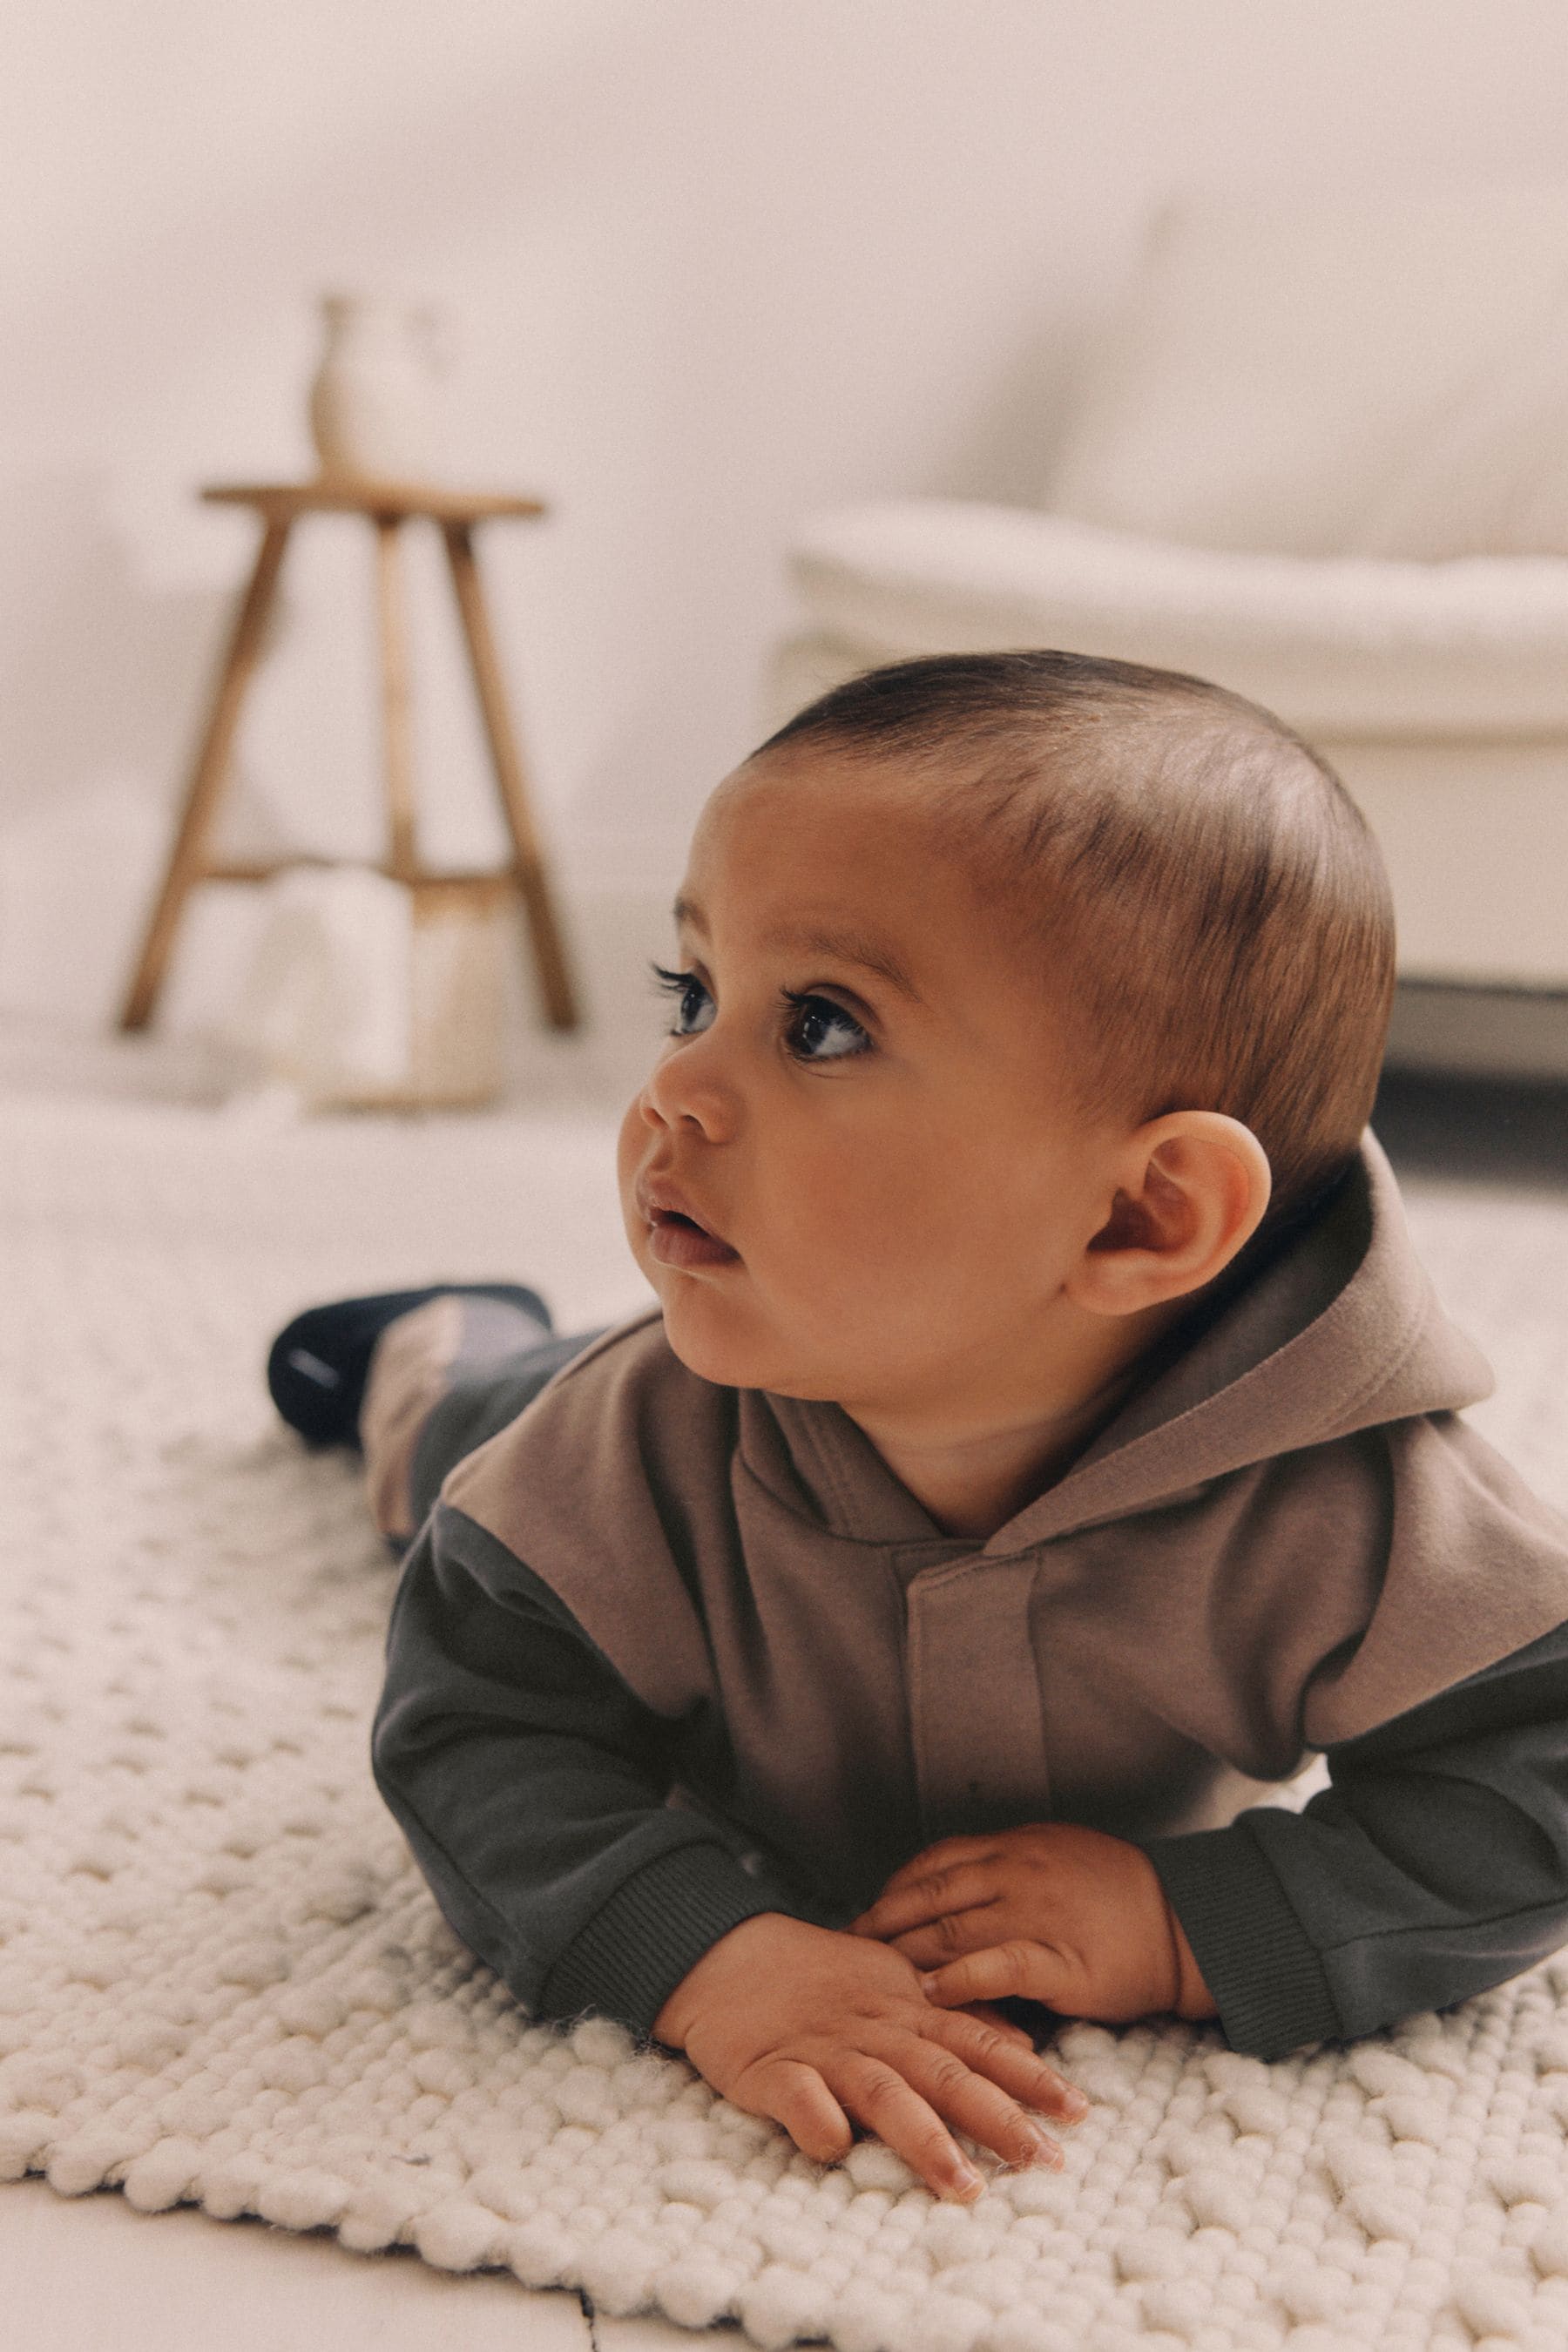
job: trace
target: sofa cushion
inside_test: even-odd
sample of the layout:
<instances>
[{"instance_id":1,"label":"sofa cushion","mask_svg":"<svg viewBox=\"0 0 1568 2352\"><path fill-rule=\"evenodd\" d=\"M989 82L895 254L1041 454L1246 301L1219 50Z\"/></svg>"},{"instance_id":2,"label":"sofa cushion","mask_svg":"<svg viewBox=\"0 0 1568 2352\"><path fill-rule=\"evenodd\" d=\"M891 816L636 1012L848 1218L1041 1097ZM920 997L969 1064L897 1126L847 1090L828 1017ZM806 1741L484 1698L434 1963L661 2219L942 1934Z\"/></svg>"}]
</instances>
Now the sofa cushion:
<instances>
[{"instance_id":1,"label":"sofa cushion","mask_svg":"<svg viewBox=\"0 0 1568 2352\"><path fill-rule=\"evenodd\" d=\"M941 652L1055 646L1205 675L1261 702L1309 735L1358 739L1527 735L1568 730L1568 560L1549 557L1468 558L1437 563L1234 554L1152 541L1059 516L968 501L913 500L861 505L817 516L795 534L789 565L812 625L864 649L867 662Z\"/></svg>"},{"instance_id":2,"label":"sofa cushion","mask_svg":"<svg viewBox=\"0 0 1568 2352\"><path fill-rule=\"evenodd\" d=\"M1568 496L1563 495L1563 421L1568 404L1568 185L1447 185L1440 187L1197 199L1170 208L1157 220L1128 295L1087 362L1045 501L1052 510L1118 529L1218 548L1308 555L1371 552L1431 557L1494 552L1568 552Z\"/></svg>"}]
</instances>

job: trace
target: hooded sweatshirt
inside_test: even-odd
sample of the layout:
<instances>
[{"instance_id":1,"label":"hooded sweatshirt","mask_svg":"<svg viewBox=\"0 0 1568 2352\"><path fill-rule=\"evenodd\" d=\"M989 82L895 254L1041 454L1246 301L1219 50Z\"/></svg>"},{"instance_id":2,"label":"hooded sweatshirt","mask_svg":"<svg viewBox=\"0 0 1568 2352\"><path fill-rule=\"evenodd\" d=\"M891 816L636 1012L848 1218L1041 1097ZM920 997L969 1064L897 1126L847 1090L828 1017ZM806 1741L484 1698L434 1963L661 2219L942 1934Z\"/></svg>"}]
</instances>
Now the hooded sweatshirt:
<instances>
[{"instance_id":1,"label":"hooded sweatshirt","mask_svg":"<svg viewBox=\"0 0 1568 2352\"><path fill-rule=\"evenodd\" d=\"M1493 1385L1485 1359L1446 1318L1411 1247L1392 1171L1370 1131L1350 1174L1308 1226L1237 1287L1217 1289L1151 1353L1112 1417L1051 1484L986 1539L944 1534L838 1405L710 1384L673 1355L657 1307L585 1344L523 1404L500 1394L484 1409L507 1420L456 1465L405 1564L388 1633L387 1675L372 1740L374 1773L451 1925L537 2015L600 2010L647 2033L668 1993L719 1935L763 1909L847 1926L902 1863L941 1836L1057 1819L1137 1841L1152 1859L1235 2047L1268 2056L1323 2037L1356 2034L1500 1981L1568 1937L1568 1528L1460 1416ZM1299 1810L1285 1786L1321 1757L1330 1785Z\"/></svg>"}]
</instances>

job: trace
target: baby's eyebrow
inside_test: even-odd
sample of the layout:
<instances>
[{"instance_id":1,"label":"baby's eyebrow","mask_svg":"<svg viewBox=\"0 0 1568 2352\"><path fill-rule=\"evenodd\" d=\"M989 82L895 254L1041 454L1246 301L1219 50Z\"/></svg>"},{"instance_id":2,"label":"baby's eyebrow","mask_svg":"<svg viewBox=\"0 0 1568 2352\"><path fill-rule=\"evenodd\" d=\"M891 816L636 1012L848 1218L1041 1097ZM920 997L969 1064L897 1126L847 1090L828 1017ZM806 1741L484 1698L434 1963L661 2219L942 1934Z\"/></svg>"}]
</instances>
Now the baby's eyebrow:
<instances>
[{"instance_id":1,"label":"baby's eyebrow","mask_svg":"<svg viewBox=\"0 0 1568 2352\"><path fill-rule=\"evenodd\" d=\"M767 935L763 945L805 952L819 952L873 971L918 1005L924 1001L903 966L886 946L864 935L843 929L808 924L780 926ZM678 928L683 924L707 937L708 922L697 903L680 895L673 902L672 916Z\"/></svg>"}]
</instances>

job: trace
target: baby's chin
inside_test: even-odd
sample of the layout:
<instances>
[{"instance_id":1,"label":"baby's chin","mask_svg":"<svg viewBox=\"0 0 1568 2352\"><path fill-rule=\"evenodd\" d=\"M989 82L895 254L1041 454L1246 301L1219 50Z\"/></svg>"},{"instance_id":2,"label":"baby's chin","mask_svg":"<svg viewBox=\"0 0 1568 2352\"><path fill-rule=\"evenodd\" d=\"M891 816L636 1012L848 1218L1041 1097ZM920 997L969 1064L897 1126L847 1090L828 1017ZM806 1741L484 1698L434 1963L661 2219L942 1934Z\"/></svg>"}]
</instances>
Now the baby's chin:
<instances>
[{"instance_id":1,"label":"baby's chin","mask_svg":"<svg viewBox=\"0 0 1568 2352\"><path fill-rule=\"evenodd\" d=\"M711 1302L689 1297L666 1284L660 1291L666 1337L673 1353L689 1371L718 1386L764 1390L777 1395L831 1402L837 1389L830 1372L810 1367L775 1335L746 1330L742 1317L729 1318Z\"/></svg>"}]
</instances>

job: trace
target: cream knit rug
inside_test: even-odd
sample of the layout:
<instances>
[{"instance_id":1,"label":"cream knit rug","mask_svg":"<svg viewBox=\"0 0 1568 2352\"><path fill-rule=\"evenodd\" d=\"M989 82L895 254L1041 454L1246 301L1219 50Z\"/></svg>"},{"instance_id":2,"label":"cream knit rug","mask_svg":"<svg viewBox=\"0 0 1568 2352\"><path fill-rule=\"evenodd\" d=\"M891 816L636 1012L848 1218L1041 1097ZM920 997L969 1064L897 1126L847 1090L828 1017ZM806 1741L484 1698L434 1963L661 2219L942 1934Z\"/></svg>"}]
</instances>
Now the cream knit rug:
<instances>
[{"instance_id":1,"label":"cream knit rug","mask_svg":"<svg viewBox=\"0 0 1568 2352\"><path fill-rule=\"evenodd\" d=\"M606 2311L657 2310L694 2329L729 2315L762 2347L825 2336L841 2352L1252 2352L1568 2344L1568 1953L1497 1993L1361 2045L1267 2065L1226 2053L1213 2029L1068 2030L1060 2055L1096 2102L1059 2174L996 2174L973 2210L938 2206L878 2142L819 2173L775 2130L720 2102L681 2061L642 2053L611 2023L535 2027L447 1931L369 1780L365 1743L395 1573L369 1532L347 1459L310 1457L270 1421L258 1367L270 1328L307 1297L444 1274L534 1279L572 1329L628 1312L646 1296L618 1237L605 1127L595 1121L358 1123L273 1131L206 1114L63 1103L0 1104L0 1386L5 1530L0 1616L0 2178L40 2171L65 2196L113 2183L145 2210L187 2200L378 2249L403 2241L442 2267L508 2266L527 2284L579 2285ZM1503 1393L1474 1416L1556 1500L1567 1500L1568 1202L1495 1202L1453 1191L1417 1197L1411 1218L1447 1302L1495 1357Z\"/></svg>"}]
</instances>

